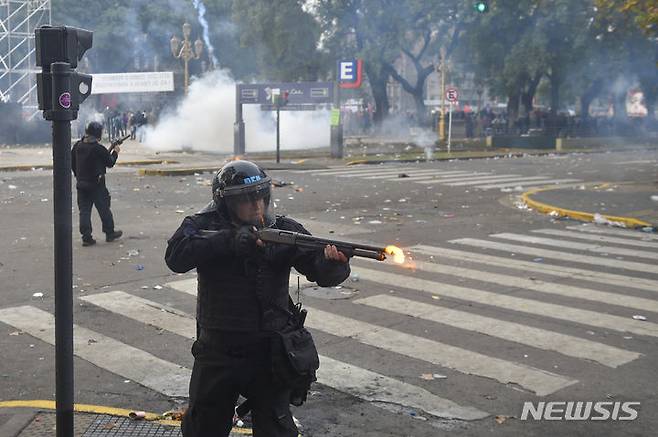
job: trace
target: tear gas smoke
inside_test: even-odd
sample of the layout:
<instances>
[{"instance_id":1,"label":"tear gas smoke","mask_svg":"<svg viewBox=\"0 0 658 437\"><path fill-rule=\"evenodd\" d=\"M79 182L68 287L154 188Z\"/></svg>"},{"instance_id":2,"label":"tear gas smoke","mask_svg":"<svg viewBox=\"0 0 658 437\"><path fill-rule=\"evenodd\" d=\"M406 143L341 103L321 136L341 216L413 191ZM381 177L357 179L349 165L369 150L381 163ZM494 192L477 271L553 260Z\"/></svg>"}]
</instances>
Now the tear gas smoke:
<instances>
[{"instance_id":1,"label":"tear gas smoke","mask_svg":"<svg viewBox=\"0 0 658 437\"><path fill-rule=\"evenodd\" d=\"M236 83L225 70L215 70L190 84L188 96L179 103L178 107L167 113L163 113L158 124L153 127L148 127L146 133L146 146L156 150L165 151L188 149L226 154L233 154L233 137L235 117L235 93ZM281 150L328 147L330 131L329 110L296 112L290 111L281 111ZM274 151L276 147L275 115L274 111L261 111L260 105L244 105L243 111L246 133L246 152Z\"/></svg>"},{"instance_id":2,"label":"tear gas smoke","mask_svg":"<svg viewBox=\"0 0 658 437\"><path fill-rule=\"evenodd\" d=\"M193 0L194 7L197 11L198 15L198 20L203 29L203 37L209 56L213 66L218 66L218 61L214 54L214 48L210 41L209 32L209 28L208 23L205 17L206 8L204 4L201 0Z\"/></svg>"}]
</instances>

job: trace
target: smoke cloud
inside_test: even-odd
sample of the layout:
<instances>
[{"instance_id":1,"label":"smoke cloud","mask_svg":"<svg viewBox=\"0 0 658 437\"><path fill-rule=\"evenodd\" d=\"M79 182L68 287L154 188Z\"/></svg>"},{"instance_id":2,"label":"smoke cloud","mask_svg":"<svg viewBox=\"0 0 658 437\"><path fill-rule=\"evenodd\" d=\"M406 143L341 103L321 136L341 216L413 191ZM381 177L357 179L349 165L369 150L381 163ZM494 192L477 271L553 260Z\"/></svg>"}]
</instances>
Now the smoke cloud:
<instances>
[{"instance_id":1,"label":"smoke cloud","mask_svg":"<svg viewBox=\"0 0 658 437\"><path fill-rule=\"evenodd\" d=\"M193 150L229 154L233 154L233 125L235 121L235 82L226 70L215 70L196 80L190 86L188 96L179 103L177 107L170 112L164 112L155 126L148 126L146 133L146 146L158 151ZM280 125L281 129L281 150L318 148L329 146L330 128L330 114L328 110L295 112L291 111L281 111ZM276 127L275 112L261 111L260 105L245 105L243 111L246 133L246 152L267 151L274 151L276 147Z\"/></svg>"}]
</instances>

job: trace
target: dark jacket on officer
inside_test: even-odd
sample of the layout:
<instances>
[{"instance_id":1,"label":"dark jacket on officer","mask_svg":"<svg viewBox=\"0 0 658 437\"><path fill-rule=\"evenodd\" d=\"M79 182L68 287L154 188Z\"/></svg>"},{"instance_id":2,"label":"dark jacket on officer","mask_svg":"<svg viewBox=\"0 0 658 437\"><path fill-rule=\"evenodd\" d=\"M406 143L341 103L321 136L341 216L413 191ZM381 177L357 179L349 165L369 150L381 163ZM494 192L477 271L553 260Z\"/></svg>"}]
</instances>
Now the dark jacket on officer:
<instances>
[{"instance_id":1,"label":"dark jacket on officer","mask_svg":"<svg viewBox=\"0 0 658 437\"><path fill-rule=\"evenodd\" d=\"M114 152L109 152L107 148L100 144L95 137L89 135L85 135L82 140L75 143L72 149L72 169L76 179L83 184L98 184L106 173L106 168L110 168L114 166L118 157L118 153Z\"/></svg>"},{"instance_id":2,"label":"dark jacket on officer","mask_svg":"<svg viewBox=\"0 0 658 437\"><path fill-rule=\"evenodd\" d=\"M255 332L279 329L288 317L282 312L266 312L261 319L261 307L258 296L267 296L277 308L288 309L289 276L291 266L309 280L321 286L336 286L350 276L349 264L325 259L323 250L299 248L292 246L266 243L265 247L259 248L256 255L251 258L235 257L233 246L234 226L227 215L220 212L213 205L201 212L187 217L169 241L165 259L170 269L180 274L196 268L198 276L197 322L200 328L223 331ZM287 217L277 216L273 228L310 234L302 225ZM219 232L202 234L200 230L211 230Z\"/></svg>"}]
</instances>

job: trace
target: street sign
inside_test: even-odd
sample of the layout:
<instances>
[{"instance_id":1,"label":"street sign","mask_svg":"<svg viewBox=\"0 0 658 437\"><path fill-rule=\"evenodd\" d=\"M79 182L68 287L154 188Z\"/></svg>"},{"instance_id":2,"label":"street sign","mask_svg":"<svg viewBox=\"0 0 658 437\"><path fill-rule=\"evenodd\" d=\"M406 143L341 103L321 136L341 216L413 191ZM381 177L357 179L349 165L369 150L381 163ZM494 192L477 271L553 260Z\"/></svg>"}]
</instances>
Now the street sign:
<instances>
[{"instance_id":1,"label":"street sign","mask_svg":"<svg viewBox=\"0 0 658 437\"><path fill-rule=\"evenodd\" d=\"M360 87L362 82L362 60L352 59L354 60L344 60L338 62L338 80L340 88L346 88L351 89Z\"/></svg>"},{"instance_id":2,"label":"street sign","mask_svg":"<svg viewBox=\"0 0 658 437\"><path fill-rule=\"evenodd\" d=\"M455 88L448 88L446 91L446 99L451 103L456 103L458 100L458 90Z\"/></svg>"},{"instance_id":3,"label":"street sign","mask_svg":"<svg viewBox=\"0 0 658 437\"><path fill-rule=\"evenodd\" d=\"M237 104L272 104L272 96L276 94L277 89L279 94L288 92L288 100L290 104L318 104L331 103L333 100L333 92L334 84L330 82L303 82L299 83L279 83L257 84L237 84Z\"/></svg>"}]
</instances>

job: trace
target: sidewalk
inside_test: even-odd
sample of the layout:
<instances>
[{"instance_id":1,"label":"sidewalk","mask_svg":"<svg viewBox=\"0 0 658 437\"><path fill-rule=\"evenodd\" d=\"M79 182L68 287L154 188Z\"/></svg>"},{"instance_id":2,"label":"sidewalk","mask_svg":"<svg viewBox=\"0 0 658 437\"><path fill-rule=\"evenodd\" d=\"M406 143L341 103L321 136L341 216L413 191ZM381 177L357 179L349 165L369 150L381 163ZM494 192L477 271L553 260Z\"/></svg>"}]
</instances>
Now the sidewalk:
<instances>
[{"instance_id":1,"label":"sidewalk","mask_svg":"<svg viewBox=\"0 0 658 437\"><path fill-rule=\"evenodd\" d=\"M181 437L180 422L172 420L162 419L157 414L147 413L145 419L131 419L132 411L98 406L76 404L73 418L74 424L74 437ZM31 402L16 402L17 405L35 405L31 407L14 407L0 406L0 437L39 437L55 435L56 423L56 414L53 401L33 401ZM239 428L235 427L229 437L243 437L252 435L251 427Z\"/></svg>"}]
</instances>

